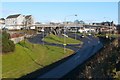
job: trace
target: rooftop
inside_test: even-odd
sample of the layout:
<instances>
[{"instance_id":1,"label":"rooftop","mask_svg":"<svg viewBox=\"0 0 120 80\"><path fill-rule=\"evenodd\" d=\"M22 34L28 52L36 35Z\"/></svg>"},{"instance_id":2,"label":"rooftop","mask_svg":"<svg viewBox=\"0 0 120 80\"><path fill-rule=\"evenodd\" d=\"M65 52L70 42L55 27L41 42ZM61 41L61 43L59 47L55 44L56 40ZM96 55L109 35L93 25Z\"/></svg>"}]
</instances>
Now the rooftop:
<instances>
[{"instance_id":1,"label":"rooftop","mask_svg":"<svg viewBox=\"0 0 120 80\"><path fill-rule=\"evenodd\" d=\"M12 18L16 18L22 14L16 14L14 15L10 15L5 19Z\"/></svg>"},{"instance_id":2,"label":"rooftop","mask_svg":"<svg viewBox=\"0 0 120 80\"><path fill-rule=\"evenodd\" d=\"M0 20L6 20L4 18L0 18Z\"/></svg>"},{"instance_id":3,"label":"rooftop","mask_svg":"<svg viewBox=\"0 0 120 80\"><path fill-rule=\"evenodd\" d=\"M33 15L28 15L24 17L26 18L27 19Z\"/></svg>"}]
</instances>

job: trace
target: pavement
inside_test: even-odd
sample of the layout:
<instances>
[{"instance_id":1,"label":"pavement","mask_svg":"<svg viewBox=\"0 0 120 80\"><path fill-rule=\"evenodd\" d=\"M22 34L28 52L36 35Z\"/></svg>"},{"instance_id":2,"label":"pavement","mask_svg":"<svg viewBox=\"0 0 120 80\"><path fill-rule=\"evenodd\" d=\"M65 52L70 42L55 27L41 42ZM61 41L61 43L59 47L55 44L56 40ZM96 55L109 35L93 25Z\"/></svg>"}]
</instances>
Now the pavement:
<instances>
[{"instance_id":1,"label":"pavement","mask_svg":"<svg viewBox=\"0 0 120 80\"><path fill-rule=\"evenodd\" d=\"M75 45L71 44L67 45L66 48L69 48L77 52L75 52L75 55L74 55L66 61L62 63L56 67L52 69L44 74L37 77L36 80L39 80L44 78L47 79L53 78L55 79L59 79L61 78L74 69L79 65L83 63L89 58L92 56L103 47L103 45L99 40L99 38L96 38L92 36L88 36L83 38L80 37L80 35L76 35L76 37L77 40L80 40L84 42L84 43L81 48L75 48L81 45L79 44L73 44ZM43 42L42 39L45 35L41 34L38 35L28 40L31 41L29 42L40 44L44 44L42 43L49 45L63 47L63 45L62 44L58 44ZM68 36L72 38L75 38L74 35L75 37L75 34L69 34Z\"/></svg>"}]
</instances>

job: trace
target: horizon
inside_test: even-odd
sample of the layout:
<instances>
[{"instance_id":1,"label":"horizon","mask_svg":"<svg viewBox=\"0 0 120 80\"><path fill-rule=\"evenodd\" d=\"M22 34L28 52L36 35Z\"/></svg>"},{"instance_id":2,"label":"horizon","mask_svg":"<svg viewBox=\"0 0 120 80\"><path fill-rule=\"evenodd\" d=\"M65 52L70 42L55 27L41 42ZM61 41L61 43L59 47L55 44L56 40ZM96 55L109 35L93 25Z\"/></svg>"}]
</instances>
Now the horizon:
<instances>
[{"instance_id":1,"label":"horizon","mask_svg":"<svg viewBox=\"0 0 120 80\"><path fill-rule=\"evenodd\" d=\"M32 15L34 18L36 22L62 22L67 21L82 20L86 22L87 23L99 22L110 21L114 21L115 24L118 24L118 7L118 3L116 2L71 2L73 3L69 2L3 2L2 5L2 13L4 13L1 17L5 18L10 15L18 14L27 15ZM73 15L77 14L77 17ZM68 16L71 15L73 16Z\"/></svg>"}]
</instances>

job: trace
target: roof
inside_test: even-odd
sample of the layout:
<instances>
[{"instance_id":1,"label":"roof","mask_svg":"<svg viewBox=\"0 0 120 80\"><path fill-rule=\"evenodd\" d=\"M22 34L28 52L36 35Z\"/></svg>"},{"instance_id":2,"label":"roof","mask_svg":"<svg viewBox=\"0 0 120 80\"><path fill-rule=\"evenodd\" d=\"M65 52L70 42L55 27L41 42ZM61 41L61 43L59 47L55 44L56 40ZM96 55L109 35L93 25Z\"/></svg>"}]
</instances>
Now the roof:
<instances>
[{"instance_id":1,"label":"roof","mask_svg":"<svg viewBox=\"0 0 120 80\"><path fill-rule=\"evenodd\" d=\"M28 15L24 17L26 18L27 19L33 15Z\"/></svg>"},{"instance_id":2,"label":"roof","mask_svg":"<svg viewBox=\"0 0 120 80\"><path fill-rule=\"evenodd\" d=\"M16 14L14 15L10 15L5 19L12 18L16 18L22 14Z\"/></svg>"},{"instance_id":3,"label":"roof","mask_svg":"<svg viewBox=\"0 0 120 80\"><path fill-rule=\"evenodd\" d=\"M0 20L6 20L4 18L0 18Z\"/></svg>"}]
</instances>

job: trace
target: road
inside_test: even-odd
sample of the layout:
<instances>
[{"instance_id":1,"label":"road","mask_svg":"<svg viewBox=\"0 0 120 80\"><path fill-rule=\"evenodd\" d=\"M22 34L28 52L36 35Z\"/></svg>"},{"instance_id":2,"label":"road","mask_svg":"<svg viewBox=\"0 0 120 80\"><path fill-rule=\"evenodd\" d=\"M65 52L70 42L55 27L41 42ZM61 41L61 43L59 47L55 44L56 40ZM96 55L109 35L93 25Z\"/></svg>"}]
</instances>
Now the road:
<instances>
[{"instance_id":1,"label":"road","mask_svg":"<svg viewBox=\"0 0 120 80\"><path fill-rule=\"evenodd\" d=\"M64 45L62 44L51 43L45 42L42 40L44 36L45 38L46 34L40 33L42 34L39 34L33 37L28 39L29 42L37 44L49 45L53 46L64 47ZM84 43L89 43L89 42L98 40L98 38L94 38L93 36L89 36L82 38L81 39L80 35L76 35L76 39L79 40L80 40ZM73 50L76 51L79 49L81 49L79 48L83 45L79 44L67 44L65 47ZM71 33L67 34L69 37L74 38L75 34L71 34L73 33L69 34Z\"/></svg>"},{"instance_id":2,"label":"road","mask_svg":"<svg viewBox=\"0 0 120 80\"><path fill-rule=\"evenodd\" d=\"M37 34L37 35L33 37L28 39L29 42L37 44L49 45L53 46L64 47L64 45L62 44L51 43L45 42L42 40L44 36L45 38L46 35L42 33L41 34ZM82 45L80 44L67 44L66 47L67 48L71 49L75 51L79 49Z\"/></svg>"},{"instance_id":3,"label":"road","mask_svg":"<svg viewBox=\"0 0 120 80\"><path fill-rule=\"evenodd\" d=\"M93 38L95 37L89 36L84 38L80 38L78 34L77 36L77 39L81 40L85 43L84 44L80 49L76 51L75 56L74 54L71 58L64 62L59 65L46 73L42 75L39 76L39 78L38 76L36 80L40 80L40 79L44 78L48 79L53 78L57 79L61 78L65 75L71 71L79 65L83 63L85 62L83 61L85 61L93 55L99 50L103 47L102 43L100 42L98 38ZM71 46L73 47L74 46L70 45ZM40 43L39 41L38 43ZM40 41L40 38L39 39Z\"/></svg>"}]
</instances>

